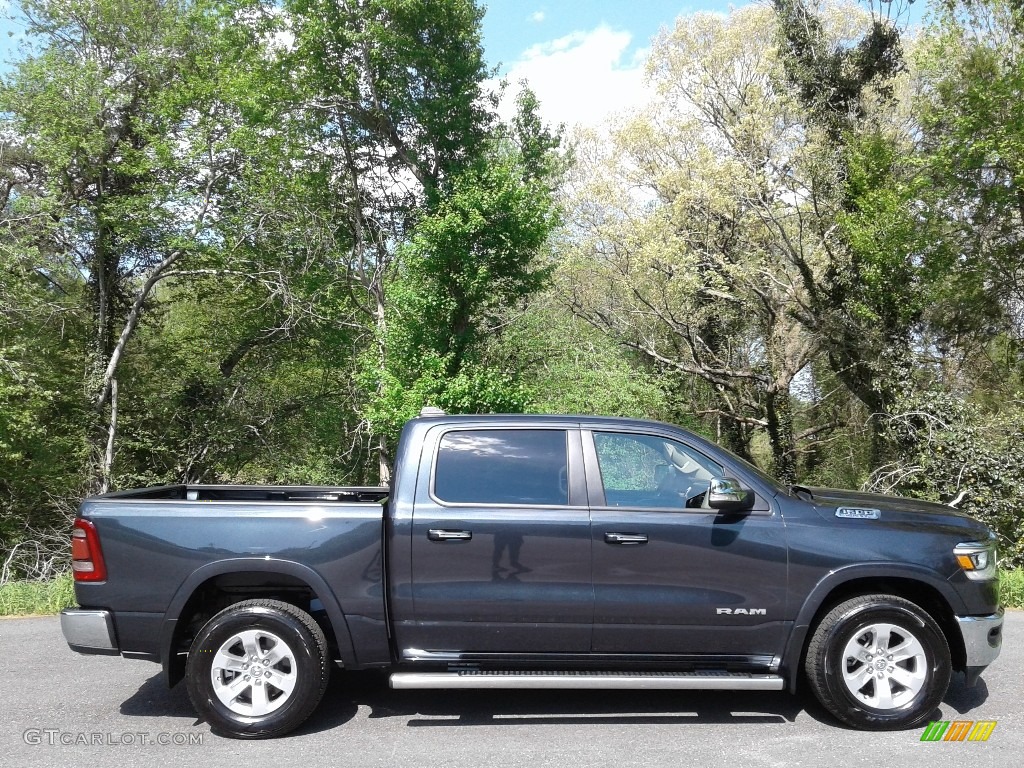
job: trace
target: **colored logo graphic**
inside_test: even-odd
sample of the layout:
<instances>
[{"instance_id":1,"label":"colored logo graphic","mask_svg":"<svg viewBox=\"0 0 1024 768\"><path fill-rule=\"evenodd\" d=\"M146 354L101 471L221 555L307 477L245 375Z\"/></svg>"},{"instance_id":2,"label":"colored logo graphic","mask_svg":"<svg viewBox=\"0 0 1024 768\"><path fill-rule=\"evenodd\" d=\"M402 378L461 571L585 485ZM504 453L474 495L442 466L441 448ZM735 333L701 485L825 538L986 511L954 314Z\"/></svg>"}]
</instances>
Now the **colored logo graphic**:
<instances>
[{"instance_id":1,"label":"colored logo graphic","mask_svg":"<svg viewBox=\"0 0 1024 768\"><path fill-rule=\"evenodd\" d=\"M997 725L997 721L932 721L925 729L921 736L921 741L954 741L958 742L969 741L987 741Z\"/></svg>"}]
</instances>

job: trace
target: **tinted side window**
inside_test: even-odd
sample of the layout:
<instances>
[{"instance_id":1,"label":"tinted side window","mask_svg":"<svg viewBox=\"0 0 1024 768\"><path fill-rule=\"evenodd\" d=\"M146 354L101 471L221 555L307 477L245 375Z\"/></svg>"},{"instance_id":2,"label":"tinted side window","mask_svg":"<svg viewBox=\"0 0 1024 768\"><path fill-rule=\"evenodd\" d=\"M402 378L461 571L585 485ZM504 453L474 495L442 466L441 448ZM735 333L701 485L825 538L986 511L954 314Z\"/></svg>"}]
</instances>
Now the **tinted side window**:
<instances>
[{"instance_id":1,"label":"tinted side window","mask_svg":"<svg viewBox=\"0 0 1024 768\"><path fill-rule=\"evenodd\" d=\"M435 467L434 494L440 500L455 503L551 505L566 505L568 501L566 434L564 430L468 430L447 432L441 440Z\"/></svg>"},{"instance_id":2,"label":"tinted side window","mask_svg":"<svg viewBox=\"0 0 1024 768\"><path fill-rule=\"evenodd\" d=\"M652 435L594 432L594 439L607 505L612 506L653 507L700 507L711 477L723 474L721 466L676 441Z\"/></svg>"}]
</instances>

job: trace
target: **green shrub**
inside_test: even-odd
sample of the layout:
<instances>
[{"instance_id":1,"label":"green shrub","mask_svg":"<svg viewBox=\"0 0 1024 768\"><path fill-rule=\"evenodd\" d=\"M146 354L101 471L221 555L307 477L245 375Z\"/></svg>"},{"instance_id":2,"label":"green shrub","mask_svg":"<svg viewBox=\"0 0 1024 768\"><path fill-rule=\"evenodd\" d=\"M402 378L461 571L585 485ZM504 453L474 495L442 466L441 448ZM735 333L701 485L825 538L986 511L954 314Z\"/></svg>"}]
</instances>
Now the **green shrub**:
<instances>
[{"instance_id":1,"label":"green shrub","mask_svg":"<svg viewBox=\"0 0 1024 768\"><path fill-rule=\"evenodd\" d=\"M894 486L871 488L944 503L958 498L957 508L989 526L998 535L1000 562L1012 569L1024 568L1024 517L1020 511L1024 505L1024 410L1009 407L993 413L956 395L942 392L926 392L901 402L896 414L887 419L888 437L899 453L898 461L886 470L898 470L903 479Z\"/></svg>"},{"instance_id":2,"label":"green shrub","mask_svg":"<svg viewBox=\"0 0 1024 768\"><path fill-rule=\"evenodd\" d=\"M64 608L75 605L72 574L66 573L51 580L45 581L12 581L0 585L0 616L47 614L55 614Z\"/></svg>"},{"instance_id":3,"label":"green shrub","mask_svg":"<svg viewBox=\"0 0 1024 768\"><path fill-rule=\"evenodd\" d=\"M1013 608L1024 608L1024 570L1015 570L1009 571L1005 570L1000 573L1000 602L1004 607Z\"/></svg>"}]
</instances>

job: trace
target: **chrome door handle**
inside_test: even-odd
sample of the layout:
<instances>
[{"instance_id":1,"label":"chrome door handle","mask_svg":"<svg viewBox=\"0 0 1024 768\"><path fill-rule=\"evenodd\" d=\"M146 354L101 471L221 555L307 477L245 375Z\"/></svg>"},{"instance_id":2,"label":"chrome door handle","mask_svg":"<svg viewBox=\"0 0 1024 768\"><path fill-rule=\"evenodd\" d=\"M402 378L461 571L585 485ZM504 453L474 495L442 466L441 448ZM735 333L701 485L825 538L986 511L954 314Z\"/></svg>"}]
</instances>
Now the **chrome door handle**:
<instances>
[{"instance_id":1,"label":"chrome door handle","mask_svg":"<svg viewBox=\"0 0 1024 768\"><path fill-rule=\"evenodd\" d=\"M643 534L631 534L612 532L608 532L604 534L605 542L611 544L634 545L646 544L648 541L648 536Z\"/></svg>"},{"instance_id":2,"label":"chrome door handle","mask_svg":"<svg viewBox=\"0 0 1024 768\"><path fill-rule=\"evenodd\" d=\"M466 541L471 540L473 532L465 530L429 529L428 532L428 538L432 541L444 541L459 540Z\"/></svg>"}]
</instances>

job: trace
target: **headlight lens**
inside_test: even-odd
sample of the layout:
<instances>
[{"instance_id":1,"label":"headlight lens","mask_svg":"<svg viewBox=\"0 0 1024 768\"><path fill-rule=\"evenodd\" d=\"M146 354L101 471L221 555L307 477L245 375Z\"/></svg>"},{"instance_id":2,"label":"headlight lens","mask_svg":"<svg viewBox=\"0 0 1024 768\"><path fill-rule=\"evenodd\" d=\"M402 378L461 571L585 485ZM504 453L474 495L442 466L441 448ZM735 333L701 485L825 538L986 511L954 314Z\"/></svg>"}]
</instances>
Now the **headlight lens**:
<instances>
[{"instance_id":1,"label":"headlight lens","mask_svg":"<svg viewBox=\"0 0 1024 768\"><path fill-rule=\"evenodd\" d=\"M995 579L997 575L996 561L997 562L995 542L990 540L983 542L967 542L959 544L954 548L954 556L969 579L980 581Z\"/></svg>"}]
</instances>

